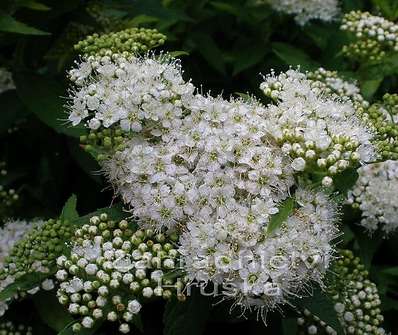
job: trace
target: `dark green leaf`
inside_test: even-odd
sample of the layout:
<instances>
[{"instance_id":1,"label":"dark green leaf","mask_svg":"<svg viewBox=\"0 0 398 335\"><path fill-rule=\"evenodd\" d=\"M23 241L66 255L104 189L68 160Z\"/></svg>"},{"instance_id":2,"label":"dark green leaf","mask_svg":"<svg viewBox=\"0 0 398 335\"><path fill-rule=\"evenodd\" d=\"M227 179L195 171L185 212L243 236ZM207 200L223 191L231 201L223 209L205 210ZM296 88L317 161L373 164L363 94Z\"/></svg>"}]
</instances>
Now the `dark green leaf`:
<instances>
[{"instance_id":1,"label":"dark green leaf","mask_svg":"<svg viewBox=\"0 0 398 335\"><path fill-rule=\"evenodd\" d=\"M60 216L60 219L64 220L68 220L70 222L77 219L79 216L79 215L76 209L77 202L77 198L76 195L73 194L67 201L64 206L62 210L62 212Z\"/></svg>"},{"instance_id":2,"label":"dark green leaf","mask_svg":"<svg viewBox=\"0 0 398 335\"><path fill-rule=\"evenodd\" d=\"M295 203L293 199L289 198L284 201L283 201L279 207L279 212L273 215L272 216L269 223L267 227L267 233L270 234L276 230L278 228L284 223L292 212L293 212Z\"/></svg>"},{"instance_id":3,"label":"dark green leaf","mask_svg":"<svg viewBox=\"0 0 398 335\"><path fill-rule=\"evenodd\" d=\"M264 58L268 51L264 46L260 46L254 47L247 46L247 47L240 49L234 61L233 68L233 76L261 62Z\"/></svg>"},{"instance_id":4,"label":"dark green leaf","mask_svg":"<svg viewBox=\"0 0 398 335\"><path fill-rule=\"evenodd\" d=\"M49 292L41 291L34 295L33 300L36 308L41 318L49 327L58 332L65 328L69 324L74 321L70 314L58 301L56 297L55 292Z\"/></svg>"},{"instance_id":5,"label":"dark green leaf","mask_svg":"<svg viewBox=\"0 0 398 335\"><path fill-rule=\"evenodd\" d=\"M276 42L272 44L272 49L275 54L289 66L300 66L300 69L305 70L314 70L320 67L320 64L315 61L311 59L311 57L302 50L285 43Z\"/></svg>"},{"instance_id":6,"label":"dark green leaf","mask_svg":"<svg viewBox=\"0 0 398 335\"><path fill-rule=\"evenodd\" d=\"M82 225L87 223L92 216L97 216L103 213L107 214L110 218L115 221L119 221L126 218L126 217L130 216L130 214L124 211L122 205L118 204L111 207L107 207L103 208L91 213L84 216L82 216L72 221L71 224L75 226L82 226Z\"/></svg>"},{"instance_id":7,"label":"dark green leaf","mask_svg":"<svg viewBox=\"0 0 398 335\"><path fill-rule=\"evenodd\" d=\"M41 3L37 2L33 0L17 0L17 6L24 7L34 10L41 11L47 11L51 8Z\"/></svg>"},{"instance_id":8,"label":"dark green leaf","mask_svg":"<svg viewBox=\"0 0 398 335\"><path fill-rule=\"evenodd\" d=\"M380 10L384 16L390 20L395 21L398 17L398 2L395 0L372 0L372 1L376 7L377 6Z\"/></svg>"},{"instance_id":9,"label":"dark green leaf","mask_svg":"<svg viewBox=\"0 0 398 335\"><path fill-rule=\"evenodd\" d=\"M27 111L18 97L15 90L10 90L0 94L0 104L1 108L0 113L0 134L7 132L7 130L13 126L21 119L27 114Z\"/></svg>"},{"instance_id":10,"label":"dark green leaf","mask_svg":"<svg viewBox=\"0 0 398 335\"><path fill-rule=\"evenodd\" d=\"M102 320L97 320L93 328L89 329L82 328L82 330L77 334L82 335L91 335L95 333L101 326L103 322ZM70 322L65 328L60 331L59 331L57 335L76 335L76 332L73 332L72 328L75 323L79 323L75 321Z\"/></svg>"},{"instance_id":11,"label":"dark green leaf","mask_svg":"<svg viewBox=\"0 0 398 335\"><path fill-rule=\"evenodd\" d=\"M177 58L181 56L189 56L189 53L185 51L174 51L167 54L169 55L173 58Z\"/></svg>"},{"instance_id":12,"label":"dark green leaf","mask_svg":"<svg viewBox=\"0 0 398 335\"><path fill-rule=\"evenodd\" d=\"M20 73L15 78L18 94L25 105L30 110L43 122L58 132L74 137L78 137L84 133L83 127L73 127L66 122L67 114L64 107L65 100L61 97L65 96L66 89L55 80L41 76L25 73Z\"/></svg>"},{"instance_id":13,"label":"dark green leaf","mask_svg":"<svg viewBox=\"0 0 398 335\"><path fill-rule=\"evenodd\" d=\"M224 59L222 52L213 39L209 35L202 33L195 33L192 37L198 51L209 64L216 70L222 74L226 74L226 69Z\"/></svg>"},{"instance_id":14,"label":"dark green leaf","mask_svg":"<svg viewBox=\"0 0 398 335\"><path fill-rule=\"evenodd\" d=\"M296 305L302 309L307 309L313 314L318 317L328 325L336 330L338 334L344 334L341 325L338 319L337 314L334 309L334 302L319 288L315 288L312 295L296 301Z\"/></svg>"},{"instance_id":15,"label":"dark green leaf","mask_svg":"<svg viewBox=\"0 0 398 335\"><path fill-rule=\"evenodd\" d=\"M297 320L295 317L294 319L290 318L284 318L283 320L282 318L282 323L283 335L293 335L297 334L298 329L297 324Z\"/></svg>"},{"instance_id":16,"label":"dark green leaf","mask_svg":"<svg viewBox=\"0 0 398 335\"><path fill-rule=\"evenodd\" d=\"M345 198L347 193L355 184L359 176L356 170L357 169L348 169L343 172L334 178L334 185L336 190L338 190L341 195Z\"/></svg>"},{"instance_id":17,"label":"dark green leaf","mask_svg":"<svg viewBox=\"0 0 398 335\"><path fill-rule=\"evenodd\" d=\"M20 22L16 20L11 16L9 15L0 15L0 31L14 33L30 35L50 35L49 33L27 25L27 24Z\"/></svg>"},{"instance_id":18,"label":"dark green leaf","mask_svg":"<svg viewBox=\"0 0 398 335\"><path fill-rule=\"evenodd\" d=\"M361 231L356 232L356 241L358 242L359 250L359 255L363 263L368 270L371 265L374 256L377 250L382 242L382 237L380 234L370 237L367 232Z\"/></svg>"},{"instance_id":19,"label":"dark green leaf","mask_svg":"<svg viewBox=\"0 0 398 335\"><path fill-rule=\"evenodd\" d=\"M239 17L242 13L242 11L237 7L229 3L224 2L212 1L209 3L215 8L223 12L234 15Z\"/></svg>"},{"instance_id":20,"label":"dark green leaf","mask_svg":"<svg viewBox=\"0 0 398 335\"><path fill-rule=\"evenodd\" d=\"M171 300L167 303L163 317L164 327L164 335L184 335L188 334L193 335L199 335L203 334L205 329L210 310L210 304L208 299L195 290L192 292L191 296L188 296L186 302L180 302L175 299Z\"/></svg>"}]
</instances>

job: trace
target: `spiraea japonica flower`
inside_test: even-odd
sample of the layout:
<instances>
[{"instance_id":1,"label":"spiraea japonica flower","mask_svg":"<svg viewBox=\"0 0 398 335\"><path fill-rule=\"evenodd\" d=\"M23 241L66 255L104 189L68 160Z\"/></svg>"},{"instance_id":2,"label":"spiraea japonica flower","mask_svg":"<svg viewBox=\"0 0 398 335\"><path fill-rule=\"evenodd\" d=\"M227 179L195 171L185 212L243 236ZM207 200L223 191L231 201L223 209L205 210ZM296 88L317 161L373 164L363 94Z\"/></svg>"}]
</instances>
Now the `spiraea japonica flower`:
<instances>
[{"instance_id":1,"label":"spiraea japonica flower","mask_svg":"<svg viewBox=\"0 0 398 335\"><path fill-rule=\"evenodd\" d=\"M67 306L68 311L73 315L81 317L80 321L73 325L74 332L93 327L96 321L105 319L112 322L120 322L119 332L124 333L130 333L130 328L141 309L144 302L157 298L169 299L178 292L182 295L183 284L180 278L171 277L167 279L167 275L178 270L178 251L173 247L176 237L167 237L162 233L157 234L150 230L136 230L136 226L131 222L124 220L116 223L104 213L98 216L91 217L88 223L76 230L72 239L71 252L69 256L63 255L57 259L58 270L55 277L61 283L57 293L60 303Z\"/></svg>"},{"instance_id":2,"label":"spiraea japonica flower","mask_svg":"<svg viewBox=\"0 0 398 335\"><path fill-rule=\"evenodd\" d=\"M295 208L281 226L274 230L267 229L264 225L257 221L255 215L249 216L236 214L214 222L202 221L190 221L180 240L180 251L183 264L189 279L204 283L211 282L224 288L223 295L227 298L236 299L236 304L244 309L253 307L265 312L287 302L291 296L299 294L312 282L321 284L332 257L333 249L331 242L336 236L335 224L337 212L336 206L324 193L299 188L294 197Z\"/></svg>"},{"instance_id":3,"label":"spiraea japonica flower","mask_svg":"<svg viewBox=\"0 0 398 335\"><path fill-rule=\"evenodd\" d=\"M362 213L362 218L360 224L370 232L375 232L379 227L386 235L394 232L398 227L398 161L394 161L388 160L388 161L366 165L362 167L358 170L359 178L352 191L349 192L348 199L348 203L355 207L360 209Z\"/></svg>"},{"instance_id":4,"label":"spiraea japonica flower","mask_svg":"<svg viewBox=\"0 0 398 335\"><path fill-rule=\"evenodd\" d=\"M367 61L379 61L389 52L398 50L398 25L382 17L373 15L368 12L354 11L345 14L342 22L341 29L352 33L356 37L356 41L348 45L344 46L343 51L344 54L355 59Z\"/></svg>"},{"instance_id":5,"label":"spiraea japonica flower","mask_svg":"<svg viewBox=\"0 0 398 335\"><path fill-rule=\"evenodd\" d=\"M371 161L375 155L373 146L371 142L373 135L364 122L357 115L354 107L349 99L344 100L338 99L335 94L329 95L327 90L315 81L307 79L305 74L295 70L290 70L277 76L273 73L265 78L264 82L260 86L265 95L274 100L275 104L269 105L264 116L269 124L269 134L280 146L283 152L289 155L293 161L292 166L297 171L316 171L325 175L322 181L324 186L331 186L334 176L349 168L356 167L362 162Z\"/></svg>"},{"instance_id":6,"label":"spiraea japonica flower","mask_svg":"<svg viewBox=\"0 0 398 335\"><path fill-rule=\"evenodd\" d=\"M126 131L138 132L143 131L158 135L158 133L173 126L172 122L178 119L182 114L181 101L192 94L194 88L191 84L184 81L182 77L182 71L178 61L171 60L164 56L159 61L155 56L149 57L141 57L115 55L102 57L92 56L86 58L74 69L70 71L70 80L76 85L70 96L70 111L69 120L74 126L82 122L86 123L89 129L96 130L101 127L108 128L115 125Z\"/></svg>"},{"instance_id":7,"label":"spiraea japonica flower","mask_svg":"<svg viewBox=\"0 0 398 335\"><path fill-rule=\"evenodd\" d=\"M112 185L138 219L139 226L160 231L166 229L183 234L180 242L182 246L180 250L187 262L186 269L191 280L227 285L227 278L236 277L237 288L234 297L240 306L247 307L255 306L264 311L285 303L291 295L300 292L312 282L320 283L328 267L332 250L331 241L335 236L336 209L324 194L297 189L299 176L306 170L306 160L287 151L274 131L281 128L280 120L273 116L275 108L280 108L280 115L286 111L279 105L264 106L254 99L226 99L197 93L192 84L184 80L179 64L165 57L149 56L139 58L115 56L104 58L86 71L82 62L70 75L77 87L71 92L70 121L75 124L82 123L96 132L91 134L85 139L94 146L99 142L111 148L101 162L103 169ZM226 265L221 274L207 268L207 274L195 273L189 259L203 253L201 241L197 235L205 237L212 233L221 239L214 246L214 253L225 256L225 262L230 256L234 265ZM348 158L357 163L362 157L350 156L367 138L367 133L362 128L364 136L351 144L349 136L334 144L334 154L328 161L325 165L339 162L336 173L350 166ZM353 109L332 100L324 102L316 93L312 93L313 99L306 104L314 110L320 102L326 105L317 115L331 121L324 113L330 113L330 107L344 115L353 113ZM271 234L271 219L285 202L293 201L299 205L297 209L279 229ZM262 253L279 261L286 256L288 271L273 271L270 264L268 270L254 269ZM239 254L253 254L255 261L248 269L240 271L236 268ZM319 154L315 141L323 131L316 133L311 124L304 129L313 131L312 162ZM337 121L329 126L337 133L343 126ZM303 126L298 117L291 121L296 128ZM329 138L325 138L324 151L330 147ZM244 281L252 283L253 288L247 289ZM297 244L290 242L300 235L303 240L297 239ZM217 232L228 227L233 231ZM283 251L283 255L276 255L278 248ZM312 245L305 251L302 245ZM254 280L256 272L260 281Z\"/></svg>"},{"instance_id":8,"label":"spiraea japonica flower","mask_svg":"<svg viewBox=\"0 0 398 335\"><path fill-rule=\"evenodd\" d=\"M291 15L294 15L296 22L301 25L305 25L309 21L313 19L318 19L322 21L332 21L340 12L338 0L259 0L258 3L266 3L270 5L274 10Z\"/></svg>"}]
</instances>

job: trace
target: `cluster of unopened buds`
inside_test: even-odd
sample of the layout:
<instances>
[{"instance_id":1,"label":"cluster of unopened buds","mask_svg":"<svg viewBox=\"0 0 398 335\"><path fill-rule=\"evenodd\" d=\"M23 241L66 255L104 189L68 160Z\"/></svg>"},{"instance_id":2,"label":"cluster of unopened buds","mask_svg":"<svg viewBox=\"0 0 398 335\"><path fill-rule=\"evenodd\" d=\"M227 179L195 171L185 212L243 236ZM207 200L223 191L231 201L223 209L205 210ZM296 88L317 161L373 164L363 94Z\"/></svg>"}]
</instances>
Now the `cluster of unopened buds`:
<instances>
[{"instance_id":1,"label":"cluster of unopened buds","mask_svg":"<svg viewBox=\"0 0 398 335\"><path fill-rule=\"evenodd\" d=\"M122 53L127 52L135 54L145 52L163 44L166 40L166 36L160 33L156 29L136 28L129 28L124 30L103 35L95 34L89 36L75 45L75 48L80 54L88 56L92 55L103 56L115 53Z\"/></svg>"},{"instance_id":2,"label":"cluster of unopened buds","mask_svg":"<svg viewBox=\"0 0 398 335\"><path fill-rule=\"evenodd\" d=\"M371 15L369 12L353 11L344 15L341 29L353 33L357 40L349 45L344 46L343 53L350 57L361 60L372 61L379 61L389 52L394 51L398 51L398 25L389 21L382 17Z\"/></svg>"},{"instance_id":3,"label":"cluster of unopened buds","mask_svg":"<svg viewBox=\"0 0 398 335\"><path fill-rule=\"evenodd\" d=\"M306 73L307 78L312 81L312 86L316 89L320 89L326 93L327 95L334 96L338 99L351 101L356 111L361 114L369 107L369 102L365 100L361 94L360 89L355 82L346 80L341 77L336 71L330 71L323 68L320 68L316 70Z\"/></svg>"},{"instance_id":4,"label":"cluster of unopened buds","mask_svg":"<svg viewBox=\"0 0 398 335\"><path fill-rule=\"evenodd\" d=\"M33 335L32 327L21 324L17 325L10 321L2 321L4 322L0 322L0 335Z\"/></svg>"},{"instance_id":5,"label":"cluster of unopened buds","mask_svg":"<svg viewBox=\"0 0 398 335\"><path fill-rule=\"evenodd\" d=\"M393 233L398 227L398 220L397 216L398 208L397 200L398 188L398 161L387 160L388 161L366 165L358 169L359 177L357 182L349 193L347 202L355 208L360 209L362 213L362 218L360 224L367 229L371 233L375 231L380 227L385 234Z\"/></svg>"},{"instance_id":6,"label":"cluster of unopened buds","mask_svg":"<svg viewBox=\"0 0 398 335\"><path fill-rule=\"evenodd\" d=\"M332 186L334 176L350 168L358 166L360 161L368 161L374 154L370 141L372 137L365 124L357 115L354 103L365 105L355 87L343 81L337 81L335 73L327 73L322 68L316 72L304 74L294 70L290 70L277 76L273 74L267 76L260 87L266 96L278 103L271 107L270 117L276 119L276 123L279 127L274 130L274 137L284 153L289 155L293 159L292 166L296 171L318 171L320 175L323 175L322 184L327 187ZM346 97L346 101L338 102L340 93L350 91L350 99ZM348 120L351 125L351 129L346 128Z\"/></svg>"},{"instance_id":7,"label":"cluster of unopened buds","mask_svg":"<svg viewBox=\"0 0 398 335\"><path fill-rule=\"evenodd\" d=\"M67 221L50 219L47 222L39 221L33 224L23 237L13 246L7 257L5 257L3 266L0 270L0 281L11 278L16 279L28 273L34 272L49 273L54 265L57 257L61 254L64 249L64 240L68 240L72 234L72 229ZM54 287L49 281L45 287L49 289Z\"/></svg>"},{"instance_id":8,"label":"cluster of unopened buds","mask_svg":"<svg viewBox=\"0 0 398 335\"><path fill-rule=\"evenodd\" d=\"M376 285L368 279L369 275L359 258L354 256L351 250L343 250L339 253L341 257L336 263L334 267L338 280L330 292L335 303L334 307L341 323L347 334L351 334L360 335L365 334L384 335L385 331L381 326L384 319L381 313L381 302Z\"/></svg>"},{"instance_id":9,"label":"cluster of unopened buds","mask_svg":"<svg viewBox=\"0 0 398 335\"><path fill-rule=\"evenodd\" d=\"M334 301L334 308L336 312L344 334L362 335L366 334L373 335L382 335L386 334L385 330L381 327L383 320L380 307L381 303L376 285L368 279L368 273L358 257L355 257L351 250L339 250L340 257L335 263L333 270L335 277L334 282L328 286L328 293ZM309 311L305 309L297 321L300 335L311 334L324 334L337 335L336 330L331 327L318 317Z\"/></svg>"},{"instance_id":10,"label":"cluster of unopened buds","mask_svg":"<svg viewBox=\"0 0 398 335\"><path fill-rule=\"evenodd\" d=\"M371 105L365 112L363 115L367 118L370 125L374 130L376 137L374 141L381 159L385 160L390 159L397 160L398 158L398 94L385 94L382 101Z\"/></svg>"},{"instance_id":11,"label":"cluster of unopened buds","mask_svg":"<svg viewBox=\"0 0 398 335\"><path fill-rule=\"evenodd\" d=\"M176 236L169 236L149 230L137 230L133 223L125 220L118 222L112 220L104 213L98 216L93 216L88 223L77 229L72 240L72 250L70 256L60 256L57 261L59 269L55 276L60 282L60 287L57 293L60 303L67 306L69 313L83 318L73 325L73 331L78 332L84 328L92 328L97 320L106 319L112 322L120 322L119 332L124 333L129 333L131 324L135 322L143 302L155 298L169 299L174 296L184 299L182 292L184 285L183 280L178 277L177 270L178 252L173 245L177 238Z\"/></svg>"},{"instance_id":12,"label":"cluster of unopened buds","mask_svg":"<svg viewBox=\"0 0 398 335\"><path fill-rule=\"evenodd\" d=\"M113 128L103 129L102 128L97 130L90 130L89 135L82 135L80 138L80 142L85 151L86 151L99 161L103 161L116 151L122 151L125 147L126 140L130 137L129 133L125 132L118 128L114 129Z\"/></svg>"}]
</instances>

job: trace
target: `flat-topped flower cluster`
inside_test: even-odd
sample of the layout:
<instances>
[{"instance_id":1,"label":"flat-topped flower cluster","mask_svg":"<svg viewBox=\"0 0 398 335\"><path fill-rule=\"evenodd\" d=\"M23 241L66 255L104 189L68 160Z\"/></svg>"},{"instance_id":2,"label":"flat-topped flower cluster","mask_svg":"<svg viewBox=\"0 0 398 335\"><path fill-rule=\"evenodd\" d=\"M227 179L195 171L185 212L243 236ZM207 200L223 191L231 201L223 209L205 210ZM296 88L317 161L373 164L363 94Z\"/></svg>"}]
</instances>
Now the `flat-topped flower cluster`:
<instances>
[{"instance_id":1,"label":"flat-topped flower cluster","mask_svg":"<svg viewBox=\"0 0 398 335\"><path fill-rule=\"evenodd\" d=\"M328 22L336 18L340 11L339 4L338 0L259 0L258 3L266 3L270 5L274 10L287 14L294 15L295 20L299 25L303 25L307 24L309 20L317 19Z\"/></svg>"},{"instance_id":2,"label":"flat-topped flower cluster","mask_svg":"<svg viewBox=\"0 0 398 335\"><path fill-rule=\"evenodd\" d=\"M255 99L226 99L198 93L193 85L184 79L180 63L166 55L138 57L114 54L102 57L87 56L69 74L75 85L71 91L69 120L75 125L81 123L102 138L107 128L112 133L123 132L123 136L118 135L118 144L101 163L112 185L138 219L140 227L180 232L180 251L188 277L192 280L226 285L234 282L238 304L247 307L254 306L264 309L271 309L287 301L290 295L300 292L312 281L321 282L333 253L332 241L336 234L335 223L338 209L323 192L308 189L299 181L316 171L324 186L332 187L334 176L373 157L372 134L357 116L351 100L338 99L339 88L336 82L337 92L297 71L291 70L278 76L272 75L266 77L260 88L274 101L266 106ZM270 229L270 221L280 210L280 205L290 201L294 203L284 223L276 229Z\"/></svg>"}]
</instances>

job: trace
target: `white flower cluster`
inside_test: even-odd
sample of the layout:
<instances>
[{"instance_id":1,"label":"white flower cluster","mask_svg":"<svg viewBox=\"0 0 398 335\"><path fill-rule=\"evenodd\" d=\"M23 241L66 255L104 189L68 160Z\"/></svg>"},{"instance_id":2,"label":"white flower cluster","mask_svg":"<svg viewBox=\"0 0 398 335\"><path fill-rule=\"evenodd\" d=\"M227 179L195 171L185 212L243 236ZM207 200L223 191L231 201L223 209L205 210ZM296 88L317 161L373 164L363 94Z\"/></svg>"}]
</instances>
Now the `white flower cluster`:
<instances>
[{"instance_id":1,"label":"white flower cluster","mask_svg":"<svg viewBox=\"0 0 398 335\"><path fill-rule=\"evenodd\" d=\"M15 244L22 239L27 232L32 229L32 224L26 221L20 220L12 220L7 222L0 230L0 271L4 269L6 260ZM0 279L0 292L6 287L14 282L15 280L14 276L10 275ZM8 305L6 302L0 301L0 316L4 315L5 311L8 309Z\"/></svg>"},{"instance_id":2,"label":"white flower cluster","mask_svg":"<svg viewBox=\"0 0 398 335\"><path fill-rule=\"evenodd\" d=\"M320 282L328 266L332 249L330 242L336 232L332 222L335 218L335 208L323 195L299 190L295 197L298 203L303 199L304 205L291 216L283 227L268 237L264 232L281 203L290 197L297 175L317 164L334 175L365 158L369 135L356 118L351 105L322 96L322 90L311 87L311 82L298 72L292 71L280 77L287 79L279 84L277 105L264 106L256 101L230 100L198 94L190 83L183 81L179 64L166 59L158 59L153 56L126 59L116 55L112 58L102 58L100 63L94 65L91 57L71 72L71 79L78 85L71 95L71 121L75 124L82 122L91 129L120 128L135 135L124 139L124 145L101 163L109 179L126 204L130 205L141 226L159 231L164 228L181 231L188 230L183 236L181 251L187 259L200 256L206 245L200 237L207 239L210 233L225 241L215 239L215 253L229 257L234 265L226 265L222 276L218 271L197 272L188 259L187 271L191 279L226 284L226 278L235 277L241 304L246 306L262 304L267 308L273 308L287 298L290 292L300 291L311 281ZM247 291L244 285L258 261L262 253L271 258L282 249L282 257L287 257L287 269L277 275L270 264L260 280L249 279L254 288ZM242 274L234 267L242 251L256 260ZM304 258L297 265L312 257L317 265L313 268L296 265L296 255ZM275 86L279 78L268 77L262 88ZM273 298L265 297L263 290L276 292ZM324 177L324 185L331 186L330 177ZM351 122L348 130L347 119Z\"/></svg>"},{"instance_id":3,"label":"white flower cluster","mask_svg":"<svg viewBox=\"0 0 398 335\"><path fill-rule=\"evenodd\" d=\"M389 160L384 162L367 165L362 167L358 170L359 178L352 191L349 192L348 199L348 203L362 211L362 219L360 224L370 232L374 232L380 227L385 234L393 233L398 227L398 161Z\"/></svg>"},{"instance_id":4,"label":"white flower cluster","mask_svg":"<svg viewBox=\"0 0 398 335\"><path fill-rule=\"evenodd\" d=\"M110 180L126 202L132 205L134 215L157 229L164 227L173 228L191 218L197 221L215 222L228 216L254 216L256 221L266 224L270 215L276 213L278 202L287 197L289 188L294 184L293 171L290 162L283 154L280 149L269 144L265 138L267 131L264 115L264 108L259 105L245 103L240 100L232 101L195 95L185 107L191 112L183 118L176 120L174 127L164 134L158 143L139 138L132 140L125 150L116 153L104 166Z\"/></svg>"},{"instance_id":5,"label":"white flower cluster","mask_svg":"<svg viewBox=\"0 0 398 335\"><path fill-rule=\"evenodd\" d=\"M353 33L358 40L343 48L344 53L350 56L360 58L364 58L368 61L377 61L383 58L388 51L398 51L398 25L393 22L389 21L382 17L371 15L369 12L353 11L344 16L341 29Z\"/></svg>"},{"instance_id":6,"label":"white flower cluster","mask_svg":"<svg viewBox=\"0 0 398 335\"><path fill-rule=\"evenodd\" d=\"M193 85L182 80L182 72L178 61L168 59L164 56L159 56L159 61L154 57L145 57L141 58L133 57L126 58L116 54L111 57L107 56L99 57L91 56L83 60L75 69L71 70L69 76L72 82L76 83L76 88L71 93L69 107L71 111L69 119L74 126L85 120L89 128L95 130L102 126L108 128L116 124L126 131L140 132L144 130L158 137L164 128L165 132L172 127L179 126L174 124L182 115L182 102L186 95L190 96L194 89Z\"/></svg>"},{"instance_id":7,"label":"white flower cluster","mask_svg":"<svg viewBox=\"0 0 398 335\"><path fill-rule=\"evenodd\" d=\"M333 249L331 245L331 240L336 237L336 231L335 224L337 212L335 205L322 193L299 188L295 195L296 208L282 225L272 232L267 231L261 223L256 220L256 216L228 216L215 222L197 221L188 223L188 230L184 232L180 240L181 246L179 250L182 256L182 263L190 279L202 282L211 282L224 288L223 294L227 297L237 299L237 304L244 308L253 306L265 311L287 302L290 296L300 293L310 281L321 283L326 270L329 266Z\"/></svg>"},{"instance_id":8,"label":"white flower cluster","mask_svg":"<svg viewBox=\"0 0 398 335\"><path fill-rule=\"evenodd\" d=\"M333 176L351 167L357 166L359 161L370 161L374 155L374 150L371 143L372 135L365 125L356 114L355 110L351 102L337 100L335 95L330 96L323 86L318 83L308 79L306 75L295 70L290 70L277 76L273 73L265 78L260 87L265 95L273 99L277 103L269 105L264 116L269 124L268 128L271 136L281 147L283 152L293 159L293 168L298 171L308 170L321 172L326 175L322 182L324 186L330 186L333 181Z\"/></svg>"},{"instance_id":9,"label":"white flower cluster","mask_svg":"<svg viewBox=\"0 0 398 335\"><path fill-rule=\"evenodd\" d=\"M341 99L343 101L350 100L358 113L362 114L365 109L369 107L369 103L363 97L360 92L360 89L355 82L351 82L344 79L340 77L336 71L330 71L323 68L320 68L314 71L306 73L307 78L313 81L312 85L315 89L317 87L323 91L324 93L332 96L335 95L337 99Z\"/></svg>"},{"instance_id":10,"label":"white flower cluster","mask_svg":"<svg viewBox=\"0 0 398 335\"><path fill-rule=\"evenodd\" d=\"M259 0L258 3L266 3L270 4L273 9L287 14L294 15L297 23L301 25L305 25L309 21L313 19L318 19L324 21L332 21L340 12L338 0Z\"/></svg>"},{"instance_id":11,"label":"white flower cluster","mask_svg":"<svg viewBox=\"0 0 398 335\"><path fill-rule=\"evenodd\" d=\"M168 242L163 234L157 234L149 230L138 230L133 232L134 225L124 220L117 223L108 218L106 213L99 216L91 217L90 221L75 232L70 256L61 255L57 260L58 270L55 277L61 282L57 294L60 303L67 306L68 310L72 315L81 316L81 321L73 324L73 331L77 332L84 328L92 328L98 319L106 319L113 322L120 321L119 332L124 333L130 333L130 324L134 322L135 316L140 312L142 302L154 297L170 298L178 287L181 291L183 285L180 280L166 279L166 273L175 271L178 251Z\"/></svg>"},{"instance_id":12,"label":"white flower cluster","mask_svg":"<svg viewBox=\"0 0 398 335\"><path fill-rule=\"evenodd\" d=\"M0 68L0 94L6 91L13 89L15 89L15 85L13 80L11 72L4 68Z\"/></svg>"}]
</instances>

